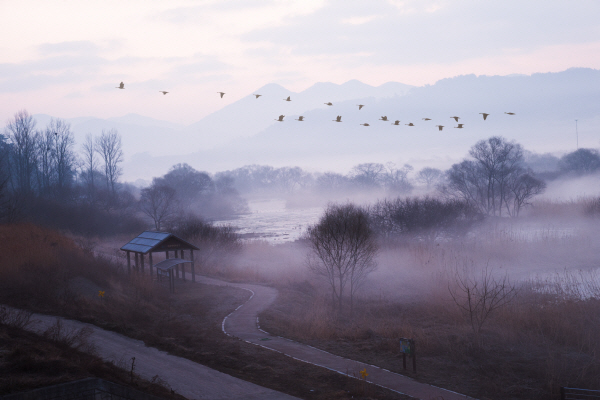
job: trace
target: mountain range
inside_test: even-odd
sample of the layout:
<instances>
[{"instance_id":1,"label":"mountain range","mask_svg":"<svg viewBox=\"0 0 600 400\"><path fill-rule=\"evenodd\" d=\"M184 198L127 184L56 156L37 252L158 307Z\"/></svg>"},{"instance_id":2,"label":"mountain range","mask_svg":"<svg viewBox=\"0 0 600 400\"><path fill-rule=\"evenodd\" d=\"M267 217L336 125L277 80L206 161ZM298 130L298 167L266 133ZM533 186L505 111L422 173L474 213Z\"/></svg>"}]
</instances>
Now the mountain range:
<instances>
[{"instance_id":1,"label":"mountain range","mask_svg":"<svg viewBox=\"0 0 600 400\"><path fill-rule=\"evenodd\" d=\"M465 75L441 80L434 84L418 87L392 82L376 87L354 80L342 84L318 83L297 94L277 84L268 84L195 123L185 126L133 114L117 118L102 119L91 117L68 118L79 144L87 133L99 134L101 130L115 128L121 133L126 160L124 164L125 179L132 180L163 175L175 163L186 162L197 169L212 172L240 167L247 164L297 165L310 170L331 170L345 172L352 166L362 162L393 162L399 165L409 163L418 168L425 166L446 168L467 155L469 149L476 141L498 135L513 139L531 151L561 154L579 147L598 147L600 124L600 70L575 68L561 72L526 75L486 76ZM51 116L35 114L39 127L45 126ZM453 116L459 116L465 128L456 130ZM333 122L339 114L343 117L341 123ZM480 113L490 113L485 122ZM397 127L390 123L397 119L401 121ZM276 121L279 115L285 115L283 122ZM299 115L304 115L304 122L296 121ZM578 139L575 128L576 118L578 122ZM382 116L387 116L390 121L381 121ZM366 105L359 112L358 104ZM444 125L440 132L436 125ZM263 95L257 99L254 93ZM292 101L284 101L289 95Z\"/></svg>"}]
</instances>

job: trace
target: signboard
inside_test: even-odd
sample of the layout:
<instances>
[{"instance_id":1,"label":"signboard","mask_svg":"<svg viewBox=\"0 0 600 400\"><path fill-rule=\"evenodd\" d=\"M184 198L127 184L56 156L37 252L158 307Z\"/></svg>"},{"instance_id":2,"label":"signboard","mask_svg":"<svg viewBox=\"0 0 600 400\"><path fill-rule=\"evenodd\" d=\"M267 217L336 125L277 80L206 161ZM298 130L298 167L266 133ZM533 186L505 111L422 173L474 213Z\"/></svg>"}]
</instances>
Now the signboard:
<instances>
[{"instance_id":1,"label":"signboard","mask_svg":"<svg viewBox=\"0 0 600 400\"><path fill-rule=\"evenodd\" d=\"M407 354L411 359L412 357L413 370L416 374L416 356L415 341L412 339L400 338L400 353L402 354L403 362L403 367L406 371L406 358Z\"/></svg>"},{"instance_id":2,"label":"signboard","mask_svg":"<svg viewBox=\"0 0 600 400\"><path fill-rule=\"evenodd\" d=\"M411 355L412 353L412 346L411 344L412 340L404 338L400 338L400 351L401 353Z\"/></svg>"}]
</instances>

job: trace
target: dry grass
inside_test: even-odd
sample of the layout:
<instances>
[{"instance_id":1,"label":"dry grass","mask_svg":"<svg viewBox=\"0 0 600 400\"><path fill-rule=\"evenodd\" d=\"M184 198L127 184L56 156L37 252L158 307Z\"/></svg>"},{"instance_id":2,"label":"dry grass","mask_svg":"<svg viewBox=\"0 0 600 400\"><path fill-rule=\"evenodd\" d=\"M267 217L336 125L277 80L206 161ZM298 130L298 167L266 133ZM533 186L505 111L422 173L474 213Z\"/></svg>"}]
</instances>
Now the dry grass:
<instances>
[{"instance_id":1,"label":"dry grass","mask_svg":"<svg viewBox=\"0 0 600 400\"><path fill-rule=\"evenodd\" d=\"M222 319L248 298L248 292L238 289L176 281L176 294L169 294L168 289L152 281L148 275L125 274L118 258L97 256L92 253L92 245L86 251L77 246L76 242L55 232L28 225L0 226L7 247L0 269L0 303L84 321L143 341L148 345L197 362L239 378L302 398L319 400L360 398L403 399L407 397L378 387L357 386L356 380L226 336L221 329ZM58 325L46 333L46 340L60 338L64 345L85 346L85 332L67 332ZM24 358L23 364L32 363L41 373L51 365L44 361L46 354L40 353L40 362ZM98 290L106 292L103 298L98 296ZM35 253L26 256L23 251ZM18 317L13 321L19 323Z\"/></svg>"},{"instance_id":2,"label":"dry grass","mask_svg":"<svg viewBox=\"0 0 600 400\"><path fill-rule=\"evenodd\" d=\"M343 356L357 359L412 376L412 371L403 371L399 350L399 337L408 337L416 340L419 355L416 379L480 398L498 399L559 399L559 386L599 389L600 385L600 252L597 239L600 229L595 221L582 218L585 203L578 201L564 204L548 203L548 214L559 213L555 219L543 219L531 216L517 220L496 220L481 226L471 235L459 241L386 243L379 258L379 270L371 275L356 305L354 316L339 317L333 313L327 287L312 278L288 282L281 280L279 302L261 315L261 327L272 333L299 340ZM508 275L518 288L518 294L509 304L494 311L478 333L472 329L468 318L453 301L448 291L457 283L452 281L452 271L462 269L476 277L485 265L493 268L498 277Z\"/></svg>"}]
</instances>

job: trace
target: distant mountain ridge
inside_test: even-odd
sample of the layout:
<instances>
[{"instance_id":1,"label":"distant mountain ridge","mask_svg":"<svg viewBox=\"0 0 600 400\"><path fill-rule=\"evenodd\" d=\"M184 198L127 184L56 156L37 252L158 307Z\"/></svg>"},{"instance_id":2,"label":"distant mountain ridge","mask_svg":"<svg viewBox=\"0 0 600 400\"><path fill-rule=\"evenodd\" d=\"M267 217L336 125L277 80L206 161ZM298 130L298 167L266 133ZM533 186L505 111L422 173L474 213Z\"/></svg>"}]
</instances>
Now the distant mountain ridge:
<instances>
[{"instance_id":1,"label":"distant mountain ridge","mask_svg":"<svg viewBox=\"0 0 600 400\"><path fill-rule=\"evenodd\" d=\"M525 149L540 153L551 152L558 154L576 150L575 119L579 120L579 147L598 147L600 122L600 70L578 68L556 73L542 73L529 76L482 76L468 75L444 79L433 85L411 88L407 94L393 97L353 99L335 102L333 107L321 106L300 112L306 117L302 123L294 120L300 113L286 112L284 122L273 122L278 113L269 108L265 117L272 121L268 127L256 135L240 138L228 144L178 157L139 158L139 162L165 168L177 162L186 162L196 168L211 171L225 170L248 164L268 164L276 166L296 165L313 170L348 171L352 166L362 162L395 162L398 166L408 162L418 168L430 166L444 169L466 156L470 147L480 140L499 135L522 144ZM451 116L459 116L464 129L456 129L457 124ZM336 115L342 115L342 123L332 122ZM402 120L398 127L391 124L395 119ZM366 105L360 112L355 105L360 103ZM480 113L490 113L485 122ZM388 122L381 121L381 116L388 116ZM444 125L441 133L435 126ZM366 122L371 125L366 127L359 125Z\"/></svg>"},{"instance_id":2,"label":"distant mountain ridge","mask_svg":"<svg viewBox=\"0 0 600 400\"><path fill-rule=\"evenodd\" d=\"M296 165L315 170L345 170L360 162L387 162L421 164L444 168L467 154L468 149L477 141L497 134L515 140L529 150L537 152L564 152L576 149L575 119L579 119L579 147L598 147L598 132L600 128L600 71L586 68L574 68L562 72L504 76L483 76L467 75L443 79L432 85L417 87L391 82L375 87L353 80L340 85L325 82L316 84L297 94L277 84L269 84L191 125L184 126L134 114L106 119L83 117L70 119L79 146L87 133L99 134L101 130L114 128L121 132L126 159L124 166L126 179L149 178L163 174L175 163L186 162L198 169L211 172L239 167L247 164ZM37 113L38 128L45 126L51 117ZM465 129L455 129L454 115L460 116ZM342 115L342 123L332 122L336 115ZM306 116L303 122L294 121L298 115ZM284 122L275 122L279 115L285 115ZM401 121L399 126L390 125L395 118ZM434 125L445 125L440 133ZM484 122L482 112L491 114ZM384 114L391 122L379 120ZM360 112L356 104L365 104ZM289 95L293 101L283 101ZM253 93L262 94L257 100ZM504 112L515 112L513 117ZM414 127L405 126L412 121ZM370 127L359 125L366 122ZM324 105L330 101L334 106Z\"/></svg>"}]
</instances>

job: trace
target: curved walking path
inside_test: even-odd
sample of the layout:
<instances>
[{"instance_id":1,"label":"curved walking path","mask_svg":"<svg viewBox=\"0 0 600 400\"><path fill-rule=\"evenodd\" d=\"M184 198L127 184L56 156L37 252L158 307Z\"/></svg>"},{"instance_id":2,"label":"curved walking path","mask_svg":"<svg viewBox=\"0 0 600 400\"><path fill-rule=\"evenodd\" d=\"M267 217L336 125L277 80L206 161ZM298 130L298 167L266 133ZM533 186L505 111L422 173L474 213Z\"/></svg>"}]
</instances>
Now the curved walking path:
<instances>
[{"instance_id":1,"label":"curved walking path","mask_svg":"<svg viewBox=\"0 0 600 400\"><path fill-rule=\"evenodd\" d=\"M127 369L131 368L131 359L135 356L135 373L146 380L150 380L157 375L179 394L190 399L231 400L301 400L295 397L260 386L228 375L184 358L178 357L145 345L142 341L132 339L114 332L104 330L93 325L71 320L60 318L63 332L70 332L86 327L92 332L88 340L90 344L94 345L96 354L103 359L114 363ZM32 323L25 328L40 334L56 323L57 317L38 314L34 314L31 319Z\"/></svg>"},{"instance_id":2,"label":"curved walking path","mask_svg":"<svg viewBox=\"0 0 600 400\"><path fill-rule=\"evenodd\" d=\"M271 335L259 327L258 314L275 301L278 293L276 289L260 285L231 283L203 276L196 275L197 281L202 283L221 286L226 285L251 291L254 295L223 320L223 330L226 334L265 348L282 353L295 359L326 368L347 375L355 377L359 376L359 371L366 369L369 374L367 380L372 383L409 396L424 400L457 400L474 399L465 395L441 388L418 382L411 378L379 367L344 358L304 344L280 337Z\"/></svg>"}]
</instances>

